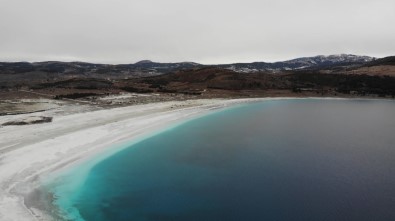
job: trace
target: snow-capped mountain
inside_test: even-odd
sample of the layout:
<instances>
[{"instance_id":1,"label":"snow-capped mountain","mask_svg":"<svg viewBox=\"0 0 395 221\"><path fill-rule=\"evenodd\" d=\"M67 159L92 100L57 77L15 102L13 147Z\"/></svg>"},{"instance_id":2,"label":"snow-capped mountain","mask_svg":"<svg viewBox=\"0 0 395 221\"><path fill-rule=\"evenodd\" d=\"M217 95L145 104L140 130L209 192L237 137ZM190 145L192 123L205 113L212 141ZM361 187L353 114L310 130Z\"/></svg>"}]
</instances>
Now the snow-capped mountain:
<instances>
[{"instance_id":1,"label":"snow-capped mountain","mask_svg":"<svg viewBox=\"0 0 395 221\"><path fill-rule=\"evenodd\" d=\"M331 55L327 56L321 55L313 57L307 57L299 58L282 62L278 62L280 63L284 63L296 65L314 66L319 65L319 66L324 65L340 64L345 63L360 63L369 62L373 60L374 59L373 57L365 56L360 56L348 54L341 54L337 55Z\"/></svg>"},{"instance_id":2,"label":"snow-capped mountain","mask_svg":"<svg viewBox=\"0 0 395 221\"><path fill-rule=\"evenodd\" d=\"M375 59L375 58L367 56L362 56L347 54L342 54L338 55L330 55L326 56L322 55L311 57L304 57L285 61L270 63L261 62L245 63L239 63L227 65L221 65L222 67L230 69L239 72L247 72L270 71L277 72L275 71L294 70L306 69L317 68L323 68L336 66L351 65L356 65L366 63L371 61Z\"/></svg>"}]
</instances>

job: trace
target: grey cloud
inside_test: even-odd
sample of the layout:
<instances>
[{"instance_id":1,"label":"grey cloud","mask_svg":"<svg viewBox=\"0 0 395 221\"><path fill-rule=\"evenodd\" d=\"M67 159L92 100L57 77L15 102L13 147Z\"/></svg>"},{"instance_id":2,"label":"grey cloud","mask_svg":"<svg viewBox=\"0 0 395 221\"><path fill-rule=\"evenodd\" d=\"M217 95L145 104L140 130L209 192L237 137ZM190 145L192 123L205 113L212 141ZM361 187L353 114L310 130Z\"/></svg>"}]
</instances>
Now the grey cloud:
<instances>
[{"instance_id":1,"label":"grey cloud","mask_svg":"<svg viewBox=\"0 0 395 221\"><path fill-rule=\"evenodd\" d=\"M316 0L260 0L210 0L189 1L183 0L72 0L65 1L51 0L0 0L0 60L6 61L75 60L108 63L129 63L144 59L149 59L162 62L191 61L206 63L223 63L239 61L269 61L282 60L295 57L323 54L352 53L382 57L395 54L395 30L392 26L395 21L395 2L391 0L372 1L368 0L334 0L330 1Z\"/></svg>"}]
</instances>

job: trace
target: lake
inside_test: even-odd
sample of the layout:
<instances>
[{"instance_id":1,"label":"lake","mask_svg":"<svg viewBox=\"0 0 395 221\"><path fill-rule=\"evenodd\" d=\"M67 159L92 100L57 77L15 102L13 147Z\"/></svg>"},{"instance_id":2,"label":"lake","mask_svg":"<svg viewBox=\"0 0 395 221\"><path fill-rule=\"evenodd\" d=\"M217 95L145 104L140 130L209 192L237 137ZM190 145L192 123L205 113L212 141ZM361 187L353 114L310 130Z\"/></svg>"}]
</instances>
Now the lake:
<instances>
[{"instance_id":1,"label":"lake","mask_svg":"<svg viewBox=\"0 0 395 221\"><path fill-rule=\"evenodd\" d=\"M288 99L268 101L243 105L222 110L191 120L134 144L92 165L82 174L75 168L46 188L57 197L54 203L68 219L92 221L168 221L199 221L291 220L395 220L395 101L380 100ZM76 185L74 179L84 179Z\"/></svg>"}]
</instances>

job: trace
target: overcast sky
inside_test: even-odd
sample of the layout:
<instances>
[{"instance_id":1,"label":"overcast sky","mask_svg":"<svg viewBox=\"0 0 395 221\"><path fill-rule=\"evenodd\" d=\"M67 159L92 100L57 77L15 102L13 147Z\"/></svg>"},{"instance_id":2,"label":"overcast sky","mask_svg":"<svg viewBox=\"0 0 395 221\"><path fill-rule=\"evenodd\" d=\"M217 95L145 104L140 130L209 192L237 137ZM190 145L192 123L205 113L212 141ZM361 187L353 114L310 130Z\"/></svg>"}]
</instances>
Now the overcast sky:
<instances>
[{"instance_id":1,"label":"overcast sky","mask_svg":"<svg viewBox=\"0 0 395 221\"><path fill-rule=\"evenodd\" d=\"M78 61L109 63L132 63L145 59L161 62L193 61L208 64L219 63L263 61L276 61L305 56L347 53L380 57L395 55L395 0L176 0L0 0L0 61L41 61L45 60Z\"/></svg>"}]
</instances>

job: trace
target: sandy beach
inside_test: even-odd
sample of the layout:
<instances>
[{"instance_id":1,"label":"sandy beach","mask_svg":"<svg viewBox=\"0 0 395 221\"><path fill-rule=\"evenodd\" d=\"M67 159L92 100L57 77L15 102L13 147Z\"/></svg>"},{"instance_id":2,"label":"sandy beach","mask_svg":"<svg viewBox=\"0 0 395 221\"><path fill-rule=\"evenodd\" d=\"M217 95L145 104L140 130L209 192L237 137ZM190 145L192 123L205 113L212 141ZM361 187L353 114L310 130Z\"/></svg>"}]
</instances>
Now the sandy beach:
<instances>
[{"instance_id":1,"label":"sandy beach","mask_svg":"<svg viewBox=\"0 0 395 221\"><path fill-rule=\"evenodd\" d=\"M232 100L212 99L208 100L197 100L166 102L90 111L79 113L64 113L56 115L51 123L0 127L0 221L46 220L51 220L51 218L36 208L31 201L27 207L24 197L28 195L40 184L40 180L53 172L90 158L104 151L115 144L136 139L190 118L205 114L212 110L242 103L258 101L263 99L237 99ZM49 114L43 111L38 114L27 114L25 117ZM2 121L16 117L1 116Z\"/></svg>"}]
</instances>

